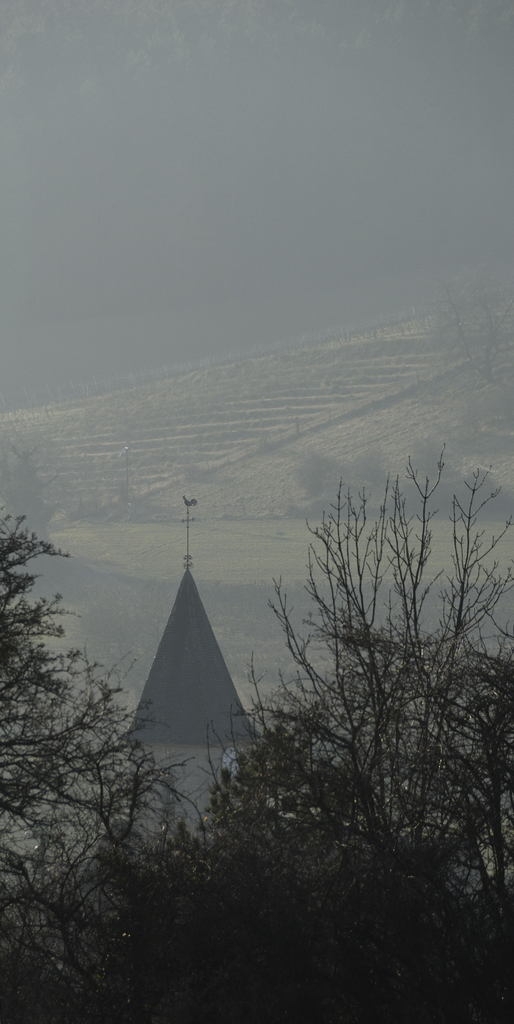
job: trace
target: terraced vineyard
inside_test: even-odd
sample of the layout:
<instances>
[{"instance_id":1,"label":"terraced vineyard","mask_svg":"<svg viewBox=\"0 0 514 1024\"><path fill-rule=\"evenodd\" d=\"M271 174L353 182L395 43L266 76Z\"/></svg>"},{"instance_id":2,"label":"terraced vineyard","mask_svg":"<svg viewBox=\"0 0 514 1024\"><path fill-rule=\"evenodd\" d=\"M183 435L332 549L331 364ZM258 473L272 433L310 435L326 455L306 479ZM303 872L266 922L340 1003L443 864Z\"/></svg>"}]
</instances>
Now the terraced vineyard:
<instances>
[{"instance_id":1,"label":"terraced vineyard","mask_svg":"<svg viewBox=\"0 0 514 1024\"><path fill-rule=\"evenodd\" d=\"M284 514L292 503L302 503L301 487L294 480L294 470L302 451L335 452L334 435L343 441L338 455L348 459L342 426L413 394L433 373L433 353L426 348L424 327L416 324L403 325L401 336L385 330L353 339L336 339L313 346L253 357L237 362L204 368L107 394L3 415L0 421L0 438L40 449L48 468L53 500L67 515L114 516L122 512L126 498L127 475L132 514L142 518L169 515L176 495L188 488L208 495L212 515ZM252 465L251 476L259 476L265 462L276 464L273 486L236 492L239 475L247 486L247 468Z\"/></svg>"},{"instance_id":2,"label":"terraced vineyard","mask_svg":"<svg viewBox=\"0 0 514 1024\"><path fill-rule=\"evenodd\" d=\"M100 395L1 415L0 442L36 449L47 474L52 502L65 518L152 520L182 515L181 494L190 491L208 504L210 518L303 515L326 488L332 495L340 474L358 484L384 472L402 470L408 455L431 439L435 450L444 440L459 453L465 471L467 459L498 463L501 476L511 481L511 427L489 430L480 414L480 402L496 409L501 398L505 406L511 397L476 381L467 365L438 347L427 323L411 322L353 337L335 338L317 344L245 358L240 361L204 367Z\"/></svg>"}]
</instances>

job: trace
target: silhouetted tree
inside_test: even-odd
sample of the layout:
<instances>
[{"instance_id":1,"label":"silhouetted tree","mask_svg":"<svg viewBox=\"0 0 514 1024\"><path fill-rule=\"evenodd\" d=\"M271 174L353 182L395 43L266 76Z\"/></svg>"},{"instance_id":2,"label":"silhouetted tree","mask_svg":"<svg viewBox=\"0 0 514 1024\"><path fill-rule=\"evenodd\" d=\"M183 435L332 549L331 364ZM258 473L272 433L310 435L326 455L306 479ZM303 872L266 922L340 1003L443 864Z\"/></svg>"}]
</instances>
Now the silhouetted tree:
<instances>
[{"instance_id":1,"label":"silhouetted tree","mask_svg":"<svg viewBox=\"0 0 514 1024\"><path fill-rule=\"evenodd\" d=\"M223 851L225 877L238 879L240 916L234 907L234 946L249 924L245 911L249 903L266 952L253 958L252 984L267 991L268 981L263 965L277 934L294 936L281 947L278 972L289 995L271 1019L310 1019L293 1000L307 978L317 995L319 1021L505 1021L511 1018L514 993L509 964L514 948L514 778L511 753L514 736L514 669L511 632L502 617L513 580L510 568L501 571L495 554L507 525L488 540L477 522L492 496L486 493L486 476L477 472L466 485L465 498L454 496L450 511L450 543L445 568L433 567L432 529L441 465L434 483L420 479L410 465L407 478L417 500L414 509L398 481L388 488L377 520L369 523L365 494L356 501L342 492L313 534L308 585L313 610L303 630L296 626L282 586L277 584L275 609L297 669L292 681L283 683L275 699L257 704L258 740L241 756L238 775L224 778L214 794L210 833L214 851ZM289 954L302 965L297 976Z\"/></svg>"},{"instance_id":2,"label":"silhouetted tree","mask_svg":"<svg viewBox=\"0 0 514 1024\"><path fill-rule=\"evenodd\" d=\"M10 1022L25 1021L37 1004L38 1021L122 1024L280 1022L335 1024L420 1021L441 1024L494 1024L511 1020L514 1003L511 965L514 948L514 667L507 601L514 581L510 567L500 569L498 546L510 522L488 539L479 519L488 509L487 476L477 471L451 503L447 557L441 564L432 545L435 508L443 461L433 484L409 466L407 488L393 481L375 520L368 521L366 498L342 494L314 530L307 585L312 611L302 626L296 624L282 585L277 582L274 606L296 671L269 700L255 700L255 739L238 753L237 771L224 771L214 784L210 811L196 835L183 828L146 836L136 826L155 777L136 748L129 747L129 773L126 769L126 741L103 710L97 720L89 703L75 705L67 739L58 707L38 735L47 746L50 768L30 746L25 786L13 786L19 803L4 810L1 963ZM47 627L45 605L26 603L27 574L22 556L21 609L34 642ZM32 545L20 525L7 531L3 557L9 594L9 543L16 579L20 565L19 543ZM47 789L40 793L31 774L47 771ZM13 652L19 648L11 607ZM66 709L67 688L56 693ZM16 824L31 831L23 841ZM27 736L38 732L28 717ZM82 742L73 732L80 717ZM12 780L25 778L18 766Z\"/></svg>"},{"instance_id":3,"label":"silhouetted tree","mask_svg":"<svg viewBox=\"0 0 514 1024\"><path fill-rule=\"evenodd\" d=\"M150 755L130 739L131 716L119 704L119 689L76 651L63 653L58 646L63 631L58 616L59 598L32 597L34 561L57 553L53 547L26 530L22 519L0 519L0 986L3 1016L9 1021L82 1019L74 1011L87 990L90 1001L99 984L102 970L94 924L99 914L109 912L105 850L136 844L163 783Z\"/></svg>"}]
</instances>

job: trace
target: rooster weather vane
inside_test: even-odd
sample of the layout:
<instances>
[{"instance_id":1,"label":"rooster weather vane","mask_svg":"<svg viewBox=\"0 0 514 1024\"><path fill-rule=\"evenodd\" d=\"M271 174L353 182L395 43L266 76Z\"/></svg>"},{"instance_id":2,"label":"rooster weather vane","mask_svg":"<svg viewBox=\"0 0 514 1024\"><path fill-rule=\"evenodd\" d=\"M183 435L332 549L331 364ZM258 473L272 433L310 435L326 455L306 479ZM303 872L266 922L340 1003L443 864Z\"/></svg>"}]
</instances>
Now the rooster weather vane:
<instances>
[{"instance_id":1,"label":"rooster weather vane","mask_svg":"<svg viewBox=\"0 0 514 1024\"><path fill-rule=\"evenodd\" d=\"M192 567L192 557L190 553L190 545L189 541L190 531L190 522L194 521L194 517L191 514L191 509L195 507L198 504L197 499L193 498L188 499L184 494L183 499L186 510L186 518L181 521L186 523L186 554L184 558L184 566L186 570Z\"/></svg>"}]
</instances>

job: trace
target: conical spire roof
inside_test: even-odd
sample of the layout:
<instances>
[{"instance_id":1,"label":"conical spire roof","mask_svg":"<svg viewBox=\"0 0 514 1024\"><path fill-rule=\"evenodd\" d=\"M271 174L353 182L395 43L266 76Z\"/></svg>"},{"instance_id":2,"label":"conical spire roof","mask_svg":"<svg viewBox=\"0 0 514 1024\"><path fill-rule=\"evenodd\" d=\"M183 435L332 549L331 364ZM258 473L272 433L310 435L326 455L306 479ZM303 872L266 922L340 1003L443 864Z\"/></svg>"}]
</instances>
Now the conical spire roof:
<instances>
[{"instance_id":1,"label":"conical spire roof","mask_svg":"<svg viewBox=\"0 0 514 1024\"><path fill-rule=\"evenodd\" d=\"M135 732L138 738L146 744L181 745L205 745L208 740L225 745L236 739L247 735L247 722L239 699L204 608L190 569L186 568L173 607L154 660L137 710Z\"/></svg>"}]
</instances>

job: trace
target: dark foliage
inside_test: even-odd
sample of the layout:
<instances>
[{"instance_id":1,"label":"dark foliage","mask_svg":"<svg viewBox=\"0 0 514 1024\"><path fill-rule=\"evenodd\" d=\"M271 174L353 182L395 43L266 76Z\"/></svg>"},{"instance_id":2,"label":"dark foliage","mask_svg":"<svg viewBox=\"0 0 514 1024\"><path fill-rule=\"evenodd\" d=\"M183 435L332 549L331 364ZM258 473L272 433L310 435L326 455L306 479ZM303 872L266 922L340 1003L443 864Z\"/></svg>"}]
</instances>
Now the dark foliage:
<instances>
[{"instance_id":1,"label":"dark foliage","mask_svg":"<svg viewBox=\"0 0 514 1024\"><path fill-rule=\"evenodd\" d=\"M245 876L244 900L258 890L252 930L240 919L241 931L258 935L258 923L267 915L268 939L282 934L279 975L286 986L298 964L297 1006L289 988L283 1008L278 1002L261 1019L313 1019L306 993L315 992L317 1021L502 1021L510 1018L514 993L508 965L512 952L514 842L512 748L514 725L514 670L511 635L502 617L512 584L510 569L500 572L495 556L499 538L488 540L477 524L488 503L485 478L477 473L451 506L452 549L448 569L431 574L431 527L438 482L420 481L411 468L408 481L418 500L413 515L397 481L386 497L377 521L367 522L365 501L342 496L314 533L308 586L313 608L304 636L296 627L280 584L275 607L298 671L273 702L256 706L260 738L241 758L238 777L225 780L214 796L210 838L214 851L224 850L226 878ZM252 963L266 993L269 985L253 949Z\"/></svg>"},{"instance_id":2,"label":"dark foliage","mask_svg":"<svg viewBox=\"0 0 514 1024\"><path fill-rule=\"evenodd\" d=\"M9 995L6 1019L16 1023L35 1015L42 1022L77 1020L90 1024L222 1024L319 1021L323 1024L411 1024L499 1024L513 1018L514 819L514 668L511 633L506 616L513 575L497 561L502 533L489 539L478 521L488 508L487 478L477 472L450 505L451 546L446 567L433 570L432 527L442 462L434 486L409 468L406 491L397 482L388 488L377 520L368 522L366 499L342 494L313 534L308 585L313 612L297 627L282 586L277 583L275 609L297 670L270 701L255 700L255 739L238 753L238 770L224 772L213 787L210 811L196 834L184 827L145 836L133 827L117 832L91 781L86 806L77 801L75 787L48 780L70 829L23 855L18 848L4 888L2 962ZM116 759L116 774L106 774L122 807L131 775ZM98 762L100 749L90 739L80 745L82 772ZM42 798L29 785L22 818L35 821ZM12 808L7 835L21 811Z\"/></svg>"},{"instance_id":3,"label":"dark foliage","mask_svg":"<svg viewBox=\"0 0 514 1024\"><path fill-rule=\"evenodd\" d=\"M83 1003L86 980L89 998L97 983L98 962L97 939L92 926L103 903L109 876L105 869L105 851L135 842L150 809L158 778L152 758L129 738L130 717L119 705L119 691L77 652L58 650L63 628L58 620L59 598L33 597L34 563L57 553L51 545L25 530L23 520L6 517L0 523L0 985L3 1020L16 1022L30 1019L58 1021L81 1019L74 1010Z\"/></svg>"}]
</instances>

